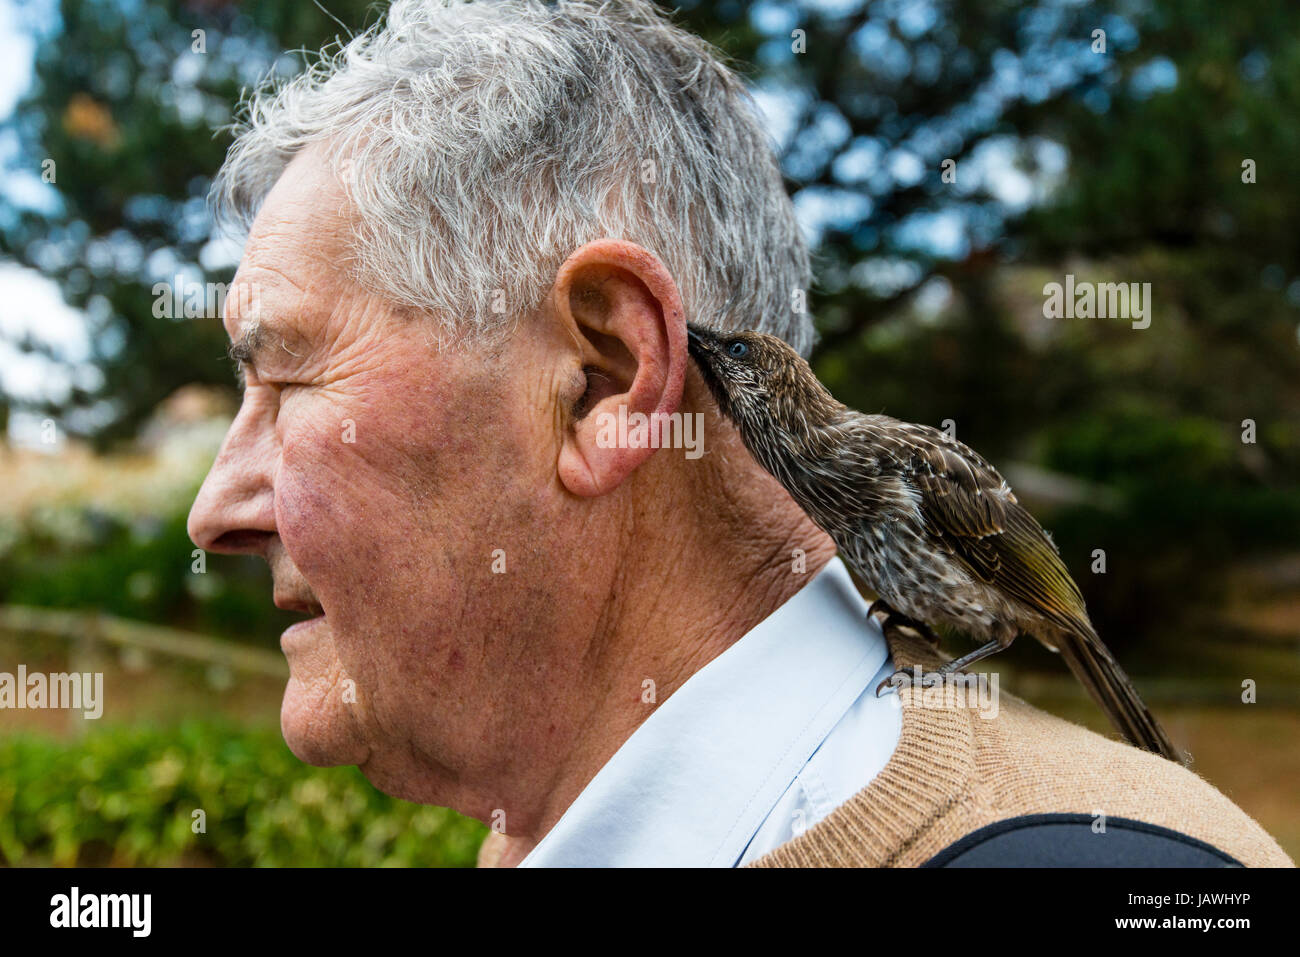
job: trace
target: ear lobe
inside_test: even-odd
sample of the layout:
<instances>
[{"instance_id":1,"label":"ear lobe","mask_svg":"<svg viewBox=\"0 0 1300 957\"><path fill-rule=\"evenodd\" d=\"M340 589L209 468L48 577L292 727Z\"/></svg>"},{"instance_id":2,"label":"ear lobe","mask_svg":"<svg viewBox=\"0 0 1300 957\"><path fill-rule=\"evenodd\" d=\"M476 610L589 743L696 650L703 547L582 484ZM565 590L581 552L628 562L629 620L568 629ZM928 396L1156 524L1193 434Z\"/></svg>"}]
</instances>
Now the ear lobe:
<instances>
[{"instance_id":1,"label":"ear lobe","mask_svg":"<svg viewBox=\"0 0 1300 957\"><path fill-rule=\"evenodd\" d=\"M620 240L601 240L585 245L571 255L558 272L552 298L558 320L568 327L578 346L587 389L579 416L568 421L556 467L562 483L577 496L598 496L614 490L653 453L652 416L673 414L679 407L684 386L687 350L684 314L676 284L660 260L644 248Z\"/></svg>"}]
</instances>

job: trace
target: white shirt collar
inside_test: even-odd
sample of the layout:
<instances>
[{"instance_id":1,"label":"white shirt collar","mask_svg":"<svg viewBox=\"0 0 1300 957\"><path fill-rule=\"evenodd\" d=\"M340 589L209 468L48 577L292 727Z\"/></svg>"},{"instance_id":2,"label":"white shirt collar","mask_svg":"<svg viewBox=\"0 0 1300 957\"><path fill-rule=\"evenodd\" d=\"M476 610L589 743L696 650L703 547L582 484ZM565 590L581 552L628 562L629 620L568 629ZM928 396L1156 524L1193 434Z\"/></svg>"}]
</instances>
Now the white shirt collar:
<instances>
[{"instance_id":1,"label":"white shirt collar","mask_svg":"<svg viewBox=\"0 0 1300 957\"><path fill-rule=\"evenodd\" d=\"M889 652L878 629L866 626L865 605L840 558L834 558L811 582L729 648L691 677L644 721L599 772L520 866L734 866L761 825L806 763L886 661Z\"/></svg>"}]
</instances>

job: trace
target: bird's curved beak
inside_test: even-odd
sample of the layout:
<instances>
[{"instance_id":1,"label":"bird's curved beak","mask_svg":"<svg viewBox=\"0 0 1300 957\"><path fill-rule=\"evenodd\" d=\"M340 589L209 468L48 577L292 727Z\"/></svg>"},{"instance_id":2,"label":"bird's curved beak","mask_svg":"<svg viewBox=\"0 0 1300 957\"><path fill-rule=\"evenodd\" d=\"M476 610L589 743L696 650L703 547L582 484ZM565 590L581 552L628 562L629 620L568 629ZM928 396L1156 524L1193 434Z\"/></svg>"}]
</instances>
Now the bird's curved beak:
<instances>
[{"instance_id":1,"label":"bird's curved beak","mask_svg":"<svg viewBox=\"0 0 1300 957\"><path fill-rule=\"evenodd\" d=\"M688 323L686 328L688 336L688 349L695 354L705 354L713 351L714 337L712 333L707 330L699 329Z\"/></svg>"}]
</instances>

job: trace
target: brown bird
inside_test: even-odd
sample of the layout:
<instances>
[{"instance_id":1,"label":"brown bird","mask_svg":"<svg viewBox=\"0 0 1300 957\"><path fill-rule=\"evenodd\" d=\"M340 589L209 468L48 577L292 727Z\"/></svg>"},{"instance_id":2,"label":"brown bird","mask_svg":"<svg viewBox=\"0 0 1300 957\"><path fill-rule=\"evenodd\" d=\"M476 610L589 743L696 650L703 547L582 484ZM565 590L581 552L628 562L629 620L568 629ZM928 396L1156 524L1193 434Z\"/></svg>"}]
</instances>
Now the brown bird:
<instances>
[{"instance_id":1,"label":"brown bird","mask_svg":"<svg viewBox=\"0 0 1300 957\"><path fill-rule=\"evenodd\" d=\"M781 339L752 331L724 335L688 323L689 349L721 411L734 423L752 455L836 543L850 565L879 595L886 611L937 642L927 623L945 624L985 641L979 648L940 667L941 674L955 673L1009 646L1019 634L1030 634L1059 654L1129 742L1180 763L1186 763L1092 627L1082 596L1049 536L1019 502L1001 475L973 450L937 429L849 409L830 395L803 358Z\"/></svg>"}]
</instances>

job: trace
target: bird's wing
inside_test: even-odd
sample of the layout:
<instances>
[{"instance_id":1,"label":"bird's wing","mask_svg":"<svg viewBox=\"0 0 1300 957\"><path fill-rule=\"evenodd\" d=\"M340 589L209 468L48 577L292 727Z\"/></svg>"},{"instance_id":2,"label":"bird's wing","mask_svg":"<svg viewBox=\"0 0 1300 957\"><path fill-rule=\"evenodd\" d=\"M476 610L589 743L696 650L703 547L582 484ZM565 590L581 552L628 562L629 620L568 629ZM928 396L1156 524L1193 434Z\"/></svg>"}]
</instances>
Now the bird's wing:
<instances>
[{"instance_id":1,"label":"bird's wing","mask_svg":"<svg viewBox=\"0 0 1300 957\"><path fill-rule=\"evenodd\" d=\"M1083 599L1060 558L1056 546L1016 498L1002 476L976 452L936 430L908 424L888 450L906 480L919 494L923 520L936 545L958 559L978 578L1069 629L1087 620Z\"/></svg>"},{"instance_id":2,"label":"bird's wing","mask_svg":"<svg viewBox=\"0 0 1300 957\"><path fill-rule=\"evenodd\" d=\"M1041 614L1071 632L1088 633L1092 631L1082 595L1059 556L1057 548L1030 513L1017 503L1009 507L1007 527L994 541L1002 560L995 584Z\"/></svg>"}]
</instances>

